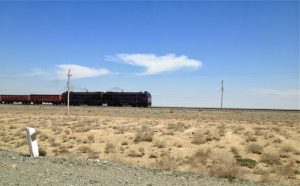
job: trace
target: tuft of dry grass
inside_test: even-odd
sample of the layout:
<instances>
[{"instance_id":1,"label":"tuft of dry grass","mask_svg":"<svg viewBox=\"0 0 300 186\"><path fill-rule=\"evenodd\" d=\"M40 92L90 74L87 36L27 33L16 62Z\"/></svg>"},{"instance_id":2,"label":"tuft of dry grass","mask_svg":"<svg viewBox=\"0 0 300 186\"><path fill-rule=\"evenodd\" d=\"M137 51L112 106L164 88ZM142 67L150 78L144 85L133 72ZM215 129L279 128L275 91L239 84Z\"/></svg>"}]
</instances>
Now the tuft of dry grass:
<instances>
[{"instance_id":1,"label":"tuft of dry grass","mask_svg":"<svg viewBox=\"0 0 300 186\"><path fill-rule=\"evenodd\" d=\"M263 147L260 145L256 143L252 143L248 145L247 148L248 152L256 154L261 154L263 150Z\"/></svg>"},{"instance_id":2,"label":"tuft of dry grass","mask_svg":"<svg viewBox=\"0 0 300 186\"><path fill-rule=\"evenodd\" d=\"M191 142L193 144L198 144L196 145L203 144L206 142L206 139L202 131L198 130L199 131L195 131Z\"/></svg>"},{"instance_id":3,"label":"tuft of dry grass","mask_svg":"<svg viewBox=\"0 0 300 186\"><path fill-rule=\"evenodd\" d=\"M91 153L94 151L88 146L80 146L78 149L79 152L84 153Z\"/></svg>"},{"instance_id":4,"label":"tuft of dry grass","mask_svg":"<svg viewBox=\"0 0 300 186\"><path fill-rule=\"evenodd\" d=\"M282 152L289 153L292 152L290 153L295 152L297 151L295 147L289 144L286 144L282 146L280 150Z\"/></svg>"},{"instance_id":5,"label":"tuft of dry grass","mask_svg":"<svg viewBox=\"0 0 300 186\"><path fill-rule=\"evenodd\" d=\"M157 139L155 140L154 141L154 146L158 148L165 148L166 146L166 142L162 140Z\"/></svg>"},{"instance_id":6,"label":"tuft of dry grass","mask_svg":"<svg viewBox=\"0 0 300 186\"><path fill-rule=\"evenodd\" d=\"M210 168L210 173L213 175L224 178L228 179L230 181L241 176L241 172L240 169L236 163L231 155L227 153L223 153L221 154L215 154L212 165Z\"/></svg>"},{"instance_id":7,"label":"tuft of dry grass","mask_svg":"<svg viewBox=\"0 0 300 186\"><path fill-rule=\"evenodd\" d=\"M284 165L279 165L275 167L275 172L277 175L284 176L288 178L292 177L293 176L294 176L297 171L294 169L294 165L291 163Z\"/></svg>"},{"instance_id":8,"label":"tuft of dry grass","mask_svg":"<svg viewBox=\"0 0 300 186\"><path fill-rule=\"evenodd\" d=\"M149 127L145 126L144 126L138 131L137 132L135 136L134 141L136 143L138 143L143 141L148 142L152 142L154 133L153 132Z\"/></svg>"},{"instance_id":9,"label":"tuft of dry grass","mask_svg":"<svg viewBox=\"0 0 300 186\"><path fill-rule=\"evenodd\" d=\"M269 165L278 164L280 163L280 158L279 154L275 152L269 151L270 152L266 152L261 155L261 159L260 160L261 162L269 164Z\"/></svg>"},{"instance_id":10,"label":"tuft of dry grass","mask_svg":"<svg viewBox=\"0 0 300 186\"><path fill-rule=\"evenodd\" d=\"M132 157L143 157L145 155L144 148L143 149L142 147L137 150L139 151L130 150L128 154L127 155L127 156Z\"/></svg>"},{"instance_id":11,"label":"tuft of dry grass","mask_svg":"<svg viewBox=\"0 0 300 186\"><path fill-rule=\"evenodd\" d=\"M199 148L187 161L186 163L191 164L197 163L201 163L205 164L207 160L211 155L212 152L211 151L209 148Z\"/></svg>"},{"instance_id":12,"label":"tuft of dry grass","mask_svg":"<svg viewBox=\"0 0 300 186\"><path fill-rule=\"evenodd\" d=\"M94 143L95 141L94 135L89 135L87 139L88 139L89 143Z\"/></svg>"},{"instance_id":13,"label":"tuft of dry grass","mask_svg":"<svg viewBox=\"0 0 300 186\"><path fill-rule=\"evenodd\" d=\"M239 152L238 148L233 146L232 148L231 146L231 151L234 155L235 156L239 156Z\"/></svg>"},{"instance_id":14,"label":"tuft of dry grass","mask_svg":"<svg viewBox=\"0 0 300 186\"><path fill-rule=\"evenodd\" d=\"M161 158L156 159L155 163L155 167L159 169L168 170L174 170L178 165L176 159L168 154L165 154L160 157Z\"/></svg>"},{"instance_id":15,"label":"tuft of dry grass","mask_svg":"<svg viewBox=\"0 0 300 186\"><path fill-rule=\"evenodd\" d=\"M115 145L114 145L111 143L107 143L105 147L105 150L104 151L106 154L111 153L115 153L116 152L116 148Z\"/></svg>"},{"instance_id":16,"label":"tuft of dry grass","mask_svg":"<svg viewBox=\"0 0 300 186\"><path fill-rule=\"evenodd\" d=\"M167 129L170 130L183 132L187 127L183 122L178 122L176 123L172 123L168 124L168 125Z\"/></svg>"},{"instance_id":17,"label":"tuft of dry grass","mask_svg":"<svg viewBox=\"0 0 300 186\"><path fill-rule=\"evenodd\" d=\"M16 147L20 147L26 145L27 144L27 140L26 139L22 139L24 140L19 141L16 143Z\"/></svg>"},{"instance_id":18,"label":"tuft of dry grass","mask_svg":"<svg viewBox=\"0 0 300 186\"><path fill-rule=\"evenodd\" d=\"M256 142L257 141L257 137L250 135L249 134L246 138L246 142Z\"/></svg>"}]
</instances>

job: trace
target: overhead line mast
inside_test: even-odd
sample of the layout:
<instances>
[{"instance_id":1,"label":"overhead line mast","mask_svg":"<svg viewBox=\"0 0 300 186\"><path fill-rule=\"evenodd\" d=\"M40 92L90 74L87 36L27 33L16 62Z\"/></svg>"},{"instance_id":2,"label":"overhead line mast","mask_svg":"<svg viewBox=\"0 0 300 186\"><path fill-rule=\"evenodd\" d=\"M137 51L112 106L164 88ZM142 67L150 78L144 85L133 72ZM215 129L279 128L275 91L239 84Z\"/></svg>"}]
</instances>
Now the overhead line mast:
<instances>
[{"instance_id":1,"label":"overhead line mast","mask_svg":"<svg viewBox=\"0 0 300 186\"><path fill-rule=\"evenodd\" d=\"M72 75L71 76L70 68L68 71L67 77L68 75L67 87L68 91L67 89L67 106L68 114L69 116L69 111L70 97L70 92L69 94L71 85L70 79Z\"/></svg>"},{"instance_id":2,"label":"overhead line mast","mask_svg":"<svg viewBox=\"0 0 300 186\"><path fill-rule=\"evenodd\" d=\"M222 80L221 83L221 110L223 107L223 96L224 88L223 83L224 85L224 80Z\"/></svg>"}]
</instances>

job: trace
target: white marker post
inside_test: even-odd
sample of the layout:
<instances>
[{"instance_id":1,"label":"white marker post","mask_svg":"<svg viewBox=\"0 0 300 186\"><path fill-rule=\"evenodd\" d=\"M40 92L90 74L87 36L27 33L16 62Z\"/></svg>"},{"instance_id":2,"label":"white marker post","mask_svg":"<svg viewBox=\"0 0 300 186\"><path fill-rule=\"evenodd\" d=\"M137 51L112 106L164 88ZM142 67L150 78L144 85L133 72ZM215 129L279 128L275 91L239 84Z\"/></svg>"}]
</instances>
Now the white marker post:
<instances>
[{"instance_id":1,"label":"white marker post","mask_svg":"<svg viewBox=\"0 0 300 186\"><path fill-rule=\"evenodd\" d=\"M27 137L29 148L30 156L33 157L37 157L39 156L38 143L37 145L36 133L35 128L26 127L27 133Z\"/></svg>"}]
</instances>

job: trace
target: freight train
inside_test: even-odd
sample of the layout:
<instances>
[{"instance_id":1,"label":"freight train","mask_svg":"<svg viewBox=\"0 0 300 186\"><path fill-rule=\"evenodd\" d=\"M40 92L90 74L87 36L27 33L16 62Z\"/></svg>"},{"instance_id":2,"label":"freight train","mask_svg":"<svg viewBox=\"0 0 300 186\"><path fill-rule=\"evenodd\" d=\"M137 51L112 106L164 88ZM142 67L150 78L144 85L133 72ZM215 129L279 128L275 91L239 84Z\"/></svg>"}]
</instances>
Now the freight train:
<instances>
[{"instance_id":1,"label":"freight train","mask_svg":"<svg viewBox=\"0 0 300 186\"><path fill-rule=\"evenodd\" d=\"M150 107L152 104L152 98L150 93L146 91L142 92L70 92L69 95L70 105L79 106L79 105L100 106L106 105L109 106L122 106L145 107ZM15 103L30 104L37 104L50 103L54 105L67 105L67 92L63 92L65 93L55 95L47 94L41 94L19 95L0 95L0 104L11 104Z\"/></svg>"}]
</instances>

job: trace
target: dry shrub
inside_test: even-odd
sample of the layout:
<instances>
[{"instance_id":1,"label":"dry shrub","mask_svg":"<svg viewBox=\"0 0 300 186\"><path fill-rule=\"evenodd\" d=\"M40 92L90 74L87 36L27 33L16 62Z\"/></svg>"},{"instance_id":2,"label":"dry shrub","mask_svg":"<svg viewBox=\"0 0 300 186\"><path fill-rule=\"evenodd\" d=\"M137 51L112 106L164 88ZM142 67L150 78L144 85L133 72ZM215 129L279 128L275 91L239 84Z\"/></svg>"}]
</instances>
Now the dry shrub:
<instances>
[{"instance_id":1,"label":"dry shrub","mask_svg":"<svg viewBox=\"0 0 300 186\"><path fill-rule=\"evenodd\" d=\"M84 153L90 153L95 152L88 146L80 146L78 149L79 152Z\"/></svg>"},{"instance_id":2,"label":"dry shrub","mask_svg":"<svg viewBox=\"0 0 300 186\"><path fill-rule=\"evenodd\" d=\"M143 157L145 155L144 148L143 149L142 147L138 149L138 151L131 150L127 155L130 157Z\"/></svg>"},{"instance_id":3,"label":"dry shrub","mask_svg":"<svg viewBox=\"0 0 300 186\"><path fill-rule=\"evenodd\" d=\"M267 173L262 174L261 178L261 182L268 183L273 183L274 181L269 172L265 172Z\"/></svg>"},{"instance_id":4,"label":"dry shrub","mask_svg":"<svg viewBox=\"0 0 300 186\"><path fill-rule=\"evenodd\" d=\"M48 139L48 143L49 143L51 147L58 147L60 144L55 141L55 138L50 138Z\"/></svg>"},{"instance_id":5,"label":"dry shrub","mask_svg":"<svg viewBox=\"0 0 300 186\"><path fill-rule=\"evenodd\" d=\"M193 164L197 163L201 163L205 164L207 160L210 156L212 152L211 151L209 148L200 148L187 160L190 161L185 163L188 163Z\"/></svg>"},{"instance_id":6,"label":"dry shrub","mask_svg":"<svg viewBox=\"0 0 300 186\"><path fill-rule=\"evenodd\" d=\"M123 125L122 126L116 127L115 135L116 134L124 134L127 129L128 131L128 127Z\"/></svg>"},{"instance_id":7,"label":"dry shrub","mask_svg":"<svg viewBox=\"0 0 300 186\"><path fill-rule=\"evenodd\" d=\"M16 131L16 136L18 136L20 138L26 138L27 135L25 130L21 130L17 132Z\"/></svg>"},{"instance_id":8,"label":"dry shrub","mask_svg":"<svg viewBox=\"0 0 300 186\"><path fill-rule=\"evenodd\" d=\"M200 130L196 131L195 130L191 143L199 145L200 144L202 144L206 142L206 139L202 131Z\"/></svg>"},{"instance_id":9,"label":"dry shrub","mask_svg":"<svg viewBox=\"0 0 300 186\"><path fill-rule=\"evenodd\" d=\"M43 133L42 133L38 136L39 138L39 139L43 140L43 141L49 138L49 136L47 134Z\"/></svg>"},{"instance_id":10,"label":"dry shrub","mask_svg":"<svg viewBox=\"0 0 300 186\"><path fill-rule=\"evenodd\" d=\"M255 136L249 135L246 137L246 142L256 142L257 140L257 138Z\"/></svg>"},{"instance_id":11,"label":"dry shrub","mask_svg":"<svg viewBox=\"0 0 300 186\"><path fill-rule=\"evenodd\" d=\"M260 145L256 143L252 143L251 145L250 143L247 147L248 152L256 154L261 154L263 150L263 147Z\"/></svg>"},{"instance_id":12,"label":"dry shrub","mask_svg":"<svg viewBox=\"0 0 300 186\"><path fill-rule=\"evenodd\" d=\"M91 159L98 159L99 157L98 153L93 151L88 153L88 157L86 158Z\"/></svg>"},{"instance_id":13,"label":"dry shrub","mask_svg":"<svg viewBox=\"0 0 300 186\"><path fill-rule=\"evenodd\" d=\"M181 148L183 146L181 142L177 141L175 141L173 145L176 147Z\"/></svg>"},{"instance_id":14,"label":"dry shrub","mask_svg":"<svg viewBox=\"0 0 300 186\"><path fill-rule=\"evenodd\" d=\"M27 140L26 139L22 139L22 140L17 142L16 145L16 147L20 147L26 145L27 144Z\"/></svg>"},{"instance_id":15,"label":"dry shrub","mask_svg":"<svg viewBox=\"0 0 300 186\"><path fill-rule=\"evenodd\" d=\"M44 149L40 147L38 150L39 150L39 156L46 156L47 154L47 153Z\"/></svg>"},{"instance_id":16,"label":"dry shrub","mask_svg":"<svg viewBox=\"0 0 300 186\"><path fill-rule=\"evenodd\" d=\"M104 152L108 154L109 153L115 153L116 152L116 148L115 145L114 145L111 143L107 143L105 147L105 148Z\"/></svg>"},{"instance_id":17,"label":"dry shrub","mask_svg":"<svg viewBox=\"0 0 300 186\"><path fill-rule=\"evenodd\" d=\"M280 163L280 157L278 153L277 152L269 151L270 152L266 152L261 155L261 157L260 161L264 163L270 164L271 165Z\"/></svg>"},{"instance_id":18,"label":"dry shrub","mask_svg":"<svg viewBox=\"0 0 300 186\"><path fill-rule=\"evenodd\" d=\"M290 152L296 152L297 151L295 147L289 144L287 144L283 146L282 145L281 152L289 153Z\"/></svg>"},{"instance_id":19,"label":"dry shrub","mask_svg":"<svg viewBox=\"0 0 300 186\"><path fill-rule=\"evenodd\" d=\"M145 126L144 126L138 131L137 132L135 136L134 141L136 143L144 141L147 142L152 142L154 133L153 132L149 127Z\"/></svg>"},{"instance_id":20,"label":"dry shrub","mask_svg":"<svg viewBox=\"0 0 300 186\"><path fill-rule=\"evenodd\" d=\"M149 158L157 158L157 155L153 154L151 154L150 153Z\"/></svg>"},{"instance_id":21,"label":"dry shrub","mask_svg":"<svg viewBox=\"0 0 300 186\"><path fill-rule=\"evenodd\" d=\"M66 135L69 135L71 131L68 129L67 129L64 131Z\"/></svg>"},{"instance_id":22,"label":"dry shrub","mask_svg":"<svg viewBox=\"0 0 300 186\"><path fill-rule=\"evenodd\" d=\"M214 155L213 158L213 162L210 168L210 173L213 175L220 177L226 178L230 181L240 176L240 170L238 166L235 162L234 159L231 154L224 152L223 153L219 153Z\"/></svg>"},{"instance_id":23,"label":"dry shrub","mask_svg":"<svg viewBox=\"0 0 300 186\"><path fill-rule=\"evenodd\" d=\"M286 165L279 165L275 167L275 172L277 175L284 176L288 178L293 177L296 172L296 170L294 170L294 167L292 163L290 163Z\"/></svg>"},{"instance_id":24,"label":"dry shrub","mask_svg":"<svg viewBox=\"0 0 300 186\"><path fill-rule=\"evenodd\" d=\"M88 138L87 138L90 143L94 143L94 135L89 135Z\"/></svg>"},{"instance_id":25,"label":"dry shrub","mask_svg":"<svg viewBox=\"0 0 300 186\"><path fill-rule=\"evenodd\" d=\"M167 129L175 131L178 131L183 132L186 128L185 124L181 122L176 122L178 123L172 123L168 124L168 125Z\"/></svg>"},{"instance_id":26,"label":"dry shrub","mask_svg":"<svg viewBox=\"0 0 300 186\"><path fill-rule=\"evenodd\" d=\"M282 143L282 139L278 138L277 138L272 141L275 143Z\"/></svg>"},{"instance_id":27,"label":"dry shrub","mask_svg":"<svg viewBox=\"0 0 300 186\"><path fill-rule=\"evenodd\" d=\"M239 126L235 128L234 127L233 133L236 134L241 134L239 133L245 130L245 127Z\"/></svg>"},{"instance_id":28,"label":"dry shrub","mask_svg":"<svg viewBox=\"0 0 300 186\"><path fill-rule=\"evenodd\" d=\"M124 141L124 143L123 141L121 145L123 146L128 145L128 142Z\"/></svg>"},{"instance_id":29,"label":"dry shrub","mask_svg":"<svg viewBox=\"0 0 300 186\"><path fill-rule=\"evenodd\" d=\"M75 132L87 132L91 130L91 127L90 126L86 126L84 127L80 127L75 130Z\"/></svg>"},{"instance_id":30,"label":"dry shrub","mask_svg":"<svg viewBox=\"0 0 300 186\"><path fill-rule=\"evenodd\" d=\"M231 147L231 151L235 156L239 156L239 152L237 147Z\"/></svg>"},{"instance_id":31,"label":"dry shrub","mask_svg":"<svg viewBox=\"0 0 300 186\"><path fill-rule=\"evenodd\" d=\"M154 141L154 146L158 148L165 148L166 146L166 142L162 140L157 139L155 140Z\"/></svg>"},{"instance_id":32,"label":"dry shrub","mask_svg":"<svg viewBox=\"0 0 300 186\"><path fill-rule=\"evenodd\" d=\"M156 159L155 163L155 167L159 169L168 170L173 170L178 166L177 163L176 159L168 154L164 154L158 159Z\"/></svg>"},{"instance_id":33,"label":"dry shrub","mask_svg":"<svg viewBox=\"0 0 300 186\"><path fill-rule=\"evenodd\" d=\"M14 125L12 125L8 128L11 129L15 129L18 128Z\"/></svg>"}]
</instances>

